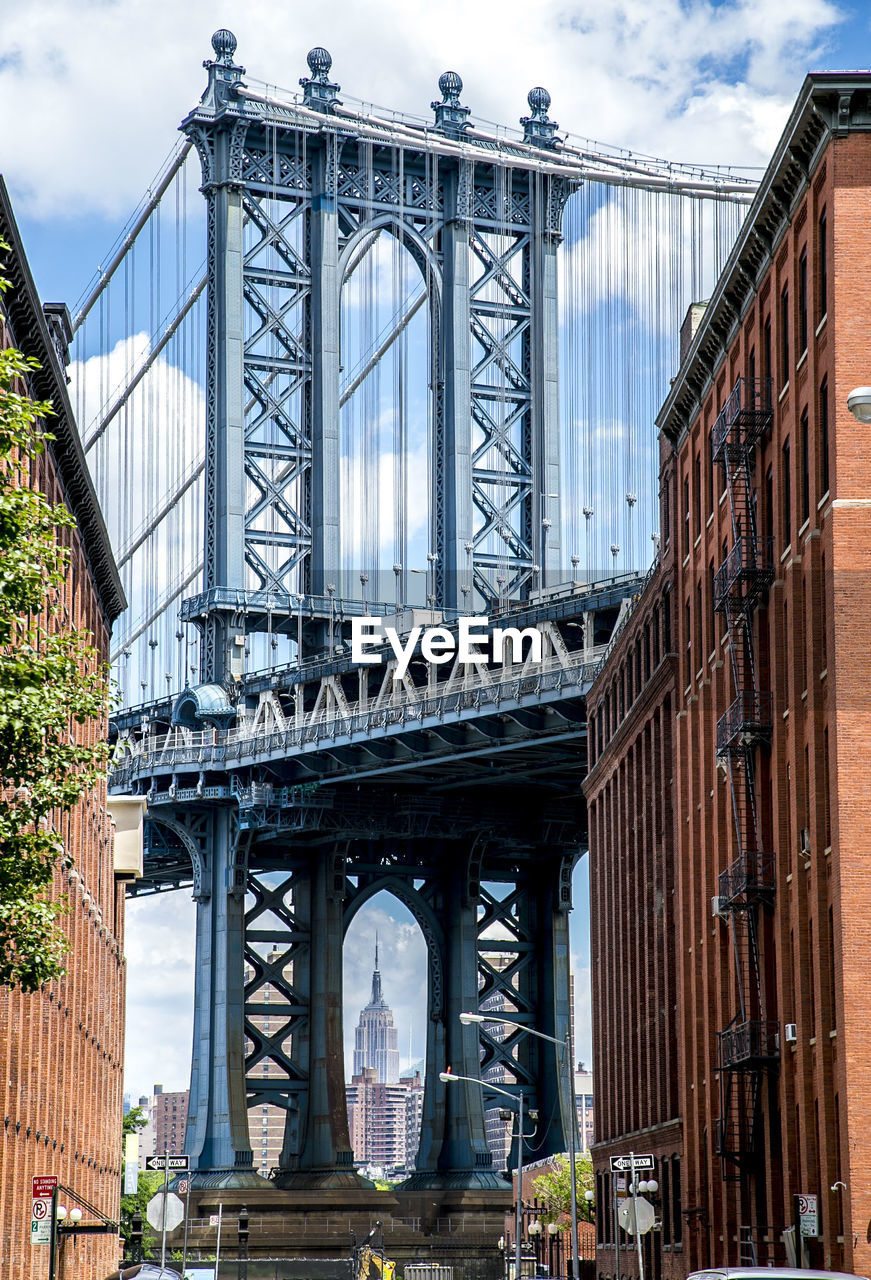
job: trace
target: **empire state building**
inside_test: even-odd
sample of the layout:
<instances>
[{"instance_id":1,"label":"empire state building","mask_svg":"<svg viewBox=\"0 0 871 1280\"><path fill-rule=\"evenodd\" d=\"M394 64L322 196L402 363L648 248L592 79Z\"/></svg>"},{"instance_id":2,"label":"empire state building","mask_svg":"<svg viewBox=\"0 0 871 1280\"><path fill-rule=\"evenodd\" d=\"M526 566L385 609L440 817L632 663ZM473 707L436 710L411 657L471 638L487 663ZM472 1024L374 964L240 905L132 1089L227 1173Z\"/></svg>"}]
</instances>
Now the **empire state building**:
<instances>
[{"instance_id":1,"label":"empire state building","mask_svg":"<svg viewBox=\"0 0 871 1280\"><path fill-rule=\"evenodd\" d=\"M398 1049L398 1032L394 1026L393 1013L384 999L378 962L378 943L376 938L375 965L372 977L372 989L370 1001L361 1011L359 1021L355 1031L355 1046L353 1060L353 1076L362 1075L364 1068L373 1068L377 1073L377 1078L381 1083L394 1084L399 1082L400 1055Z\"/></svg>"}]
</instances>

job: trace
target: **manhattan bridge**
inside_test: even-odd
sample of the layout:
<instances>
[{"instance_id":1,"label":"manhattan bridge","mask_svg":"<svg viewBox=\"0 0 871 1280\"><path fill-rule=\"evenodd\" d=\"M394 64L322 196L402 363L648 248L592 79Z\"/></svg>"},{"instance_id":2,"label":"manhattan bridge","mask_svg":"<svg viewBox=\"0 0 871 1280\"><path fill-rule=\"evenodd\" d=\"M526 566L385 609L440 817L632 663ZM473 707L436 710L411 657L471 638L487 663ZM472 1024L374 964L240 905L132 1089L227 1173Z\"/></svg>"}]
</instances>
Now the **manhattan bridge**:
<instances>
[{"instance_id":1,"label":"manhattan bridge","mask_svg":"<svg viewBox=\"0 0 871 1280\"><path fill-rule=\"evenodd\" d=\"M570 1020L569 915L573 867L585 850L586 691L656 552L658 460L653 418L677 362L676 337L688 303L708 296L755 191L753 181L727 170L669 163L561 135L544 88L532 88L519 132L474 121L458 74L444 73L429 117L402 116L341 95L327 50L314 48L296 94L247 78L230 31L216 32L202 100L181 124L182 138L78 307L70 372L83 438L130 601L111 655L122 702L113 719L113 791L147 796L145 876L132 893L191 888L197 905L195 1005L188 1150L197 1187L258 1187L248 1109L280 1108L287 1118L277 1188L356 1188L343 1088L342 941L358 910L385 889L407 906L423 933L428 953L425 1105L413 1188L504 1189L484 1138L488 1089L440 1084L440 1071L498 1081L538 1111L537 1157L565 1150L574 1107L556 1049L515 1029L499 1038L458 1018L494 996L507 1018L563 1040ZM455 635L460 616L540 631L543 653L508 644L501 662L427 662L417 643L402 678L391 650L380 664L355 663L349 640L354 619L381 617L406 638L422 624Z\"/></svg>"}]
</instances>

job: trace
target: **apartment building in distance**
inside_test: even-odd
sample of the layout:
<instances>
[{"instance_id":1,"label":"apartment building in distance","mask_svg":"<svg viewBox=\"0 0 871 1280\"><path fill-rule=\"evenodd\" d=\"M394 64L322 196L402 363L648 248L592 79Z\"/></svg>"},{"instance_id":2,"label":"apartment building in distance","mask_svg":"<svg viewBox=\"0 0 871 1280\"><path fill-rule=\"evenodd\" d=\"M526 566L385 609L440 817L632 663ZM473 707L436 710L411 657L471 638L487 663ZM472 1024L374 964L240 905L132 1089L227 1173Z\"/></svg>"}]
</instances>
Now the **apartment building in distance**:
<instances>
[{"instance_id":1,"label":"apartment building in distance","mask_svg":"<svg viewBox=\"0 0 871 1280\"><path fill-rule=\"evenodd\" d=\"M599 1275L613 1277L615 1266L610 1155L635 1150L654 1154L662 1230L645 1238L646 1274L656 1280L710 1265L788 1261L794 1254L795 1196L816 1197L817 1235L805 1238L805 1260L813 1266L866 1274L871 1263L871 1090L867 971L871 955L871 804L866 761L871 732L868 649L871 596L871 430L848 412L847 393L871 377L871 75L827 73L808 75L716 290L689 318L681 363L657 421L660 442L661 556L589 694L590 772L585 785L590 821ZM620 1270L635 1275L638 1261L626 1251Z\"/></svg>"},{"instance_id":2,"label":"apartment building in distance","mask_svg":"<svg viewBox=\"0 0 871 1280\"><path fill-rule=\"evenodd\" d=\"M61 819L60 831L69 863L55 870L51 896L69 909L59 922L69 944L65 975L30 994L0 988L0 1272L5 1280L41 1280L48 1275L49 1246L30 1245L32 1177L52 1175L114 1222L118 1220L120 1194L125 965L123 876L141 873L141 804L132 806L136 818L125 836L131 806L116 805L120 826L115 840L104 786L99 786ZM108 660L111 625L126 604L68 398L65 369L71 328L66 307L40 305L5 186L0 178L0 237L11 247L0 254L0 269L10 285L0 298L0 342L36 359L41 367L28 373L26 392L36 400L51 399L56 414L48 425L54 437L31 463L31 485L53 502L63 501L76 518L76 528L60 535L71 556L58 612L42 619L49 628L89 632L101 659ZM64 1243L67 1258L75 1249L75 1266L82 1275L107 1275L117 1263L117 1236L92 1235ZM104 723L76 727L83 741L91 744L107 731Z\"/></svg>"},{"instance_id":3,"label":"apartment building in distance","mask_svg":"<svg viewBox=\"0 0 871 1280\"><path fill-rule=\"evenodd\" d=\"M139 1165L144 1169L144 1159L149 1154L183 1154L185 1150L185 1136L189 1103L189 1091L164 1092L162 1084L154 1084L151 1097L141 1097L138 1104L146 1117L147 1123L139 1132Z\"/></svg>"}]
</instances>

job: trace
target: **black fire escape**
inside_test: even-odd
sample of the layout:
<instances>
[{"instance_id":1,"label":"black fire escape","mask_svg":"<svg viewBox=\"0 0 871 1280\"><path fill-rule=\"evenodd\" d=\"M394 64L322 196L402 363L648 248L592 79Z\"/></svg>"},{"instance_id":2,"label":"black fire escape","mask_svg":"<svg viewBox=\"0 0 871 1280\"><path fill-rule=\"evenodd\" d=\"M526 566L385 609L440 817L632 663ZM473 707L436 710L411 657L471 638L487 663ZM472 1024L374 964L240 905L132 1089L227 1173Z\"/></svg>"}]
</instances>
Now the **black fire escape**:
<instances>
[{"instance_id":1,"label":"black fire escape","mask_svg":"<svg viewBox=\"0 0 871 1280\"><path fill-rule=\"evenodd\" d=\"M757 1161L761 1151L762 1083L766 1072L776 1068L779 1057L778 1022L766 1016L765 988L760 967L759 938L759 909L772 906L775 890L775 854L763 849L757 790L757 756L770 744L773 726L772 693L761 689L754 647L753 615L773 579L773 538L758 535L752 476L756 446L771 425L771 379L739 379L713 427L713 458L724 467L732 521L733 545L714 577L714 606L727 620L735 698L716 725L717 760L728 767L738 856L719 876L719 911L728 919L736 968L738 1009L728 1027L719 1034L720 1115L715 1143L726 1180L736 1180Z\"/></svg>"}]
</instances>

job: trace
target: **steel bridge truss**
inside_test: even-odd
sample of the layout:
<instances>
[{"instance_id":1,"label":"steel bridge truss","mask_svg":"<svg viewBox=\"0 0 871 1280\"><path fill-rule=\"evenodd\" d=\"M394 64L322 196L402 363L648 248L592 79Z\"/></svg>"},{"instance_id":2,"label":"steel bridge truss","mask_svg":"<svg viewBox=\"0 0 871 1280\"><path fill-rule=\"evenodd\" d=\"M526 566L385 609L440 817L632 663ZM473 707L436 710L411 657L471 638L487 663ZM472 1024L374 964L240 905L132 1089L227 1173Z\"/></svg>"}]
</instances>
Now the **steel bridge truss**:
<instances>
[{"instance_id":1,"label":"steel bridge truss","mask_svg":"<svg viewBox=\"0 0 871 1280\"><path fill-rule=\"evenodd\" d=\"M541 169L542 149L554 145L547 131L513 148L512 159L462 145L463 130L444 116L434 131L400 131L374 138L348 112L336 116L333 99L321 99L327 70L316 68L300 106L268 104L247 93L227 45L209 65L209 83L202 101L182 125L199 153L208 208L208 320L205 596L203 677L211 680L235 671L223 590L245 596L248 630L288 626L295 593L325 600L334 590L340 563L339 411L351 391L340 382L341 287L382 231L397 237L419 267L429 320L433 442L430 546L434 548L432 596L438 608L482 603L521 598L539 572L554 581L561 562L558 529L542 531L547 495L559 491L556 262L563 206L578 180ZM405 315L387 338L385 350L409 321Z\"/></svg>"}]
</instances>

